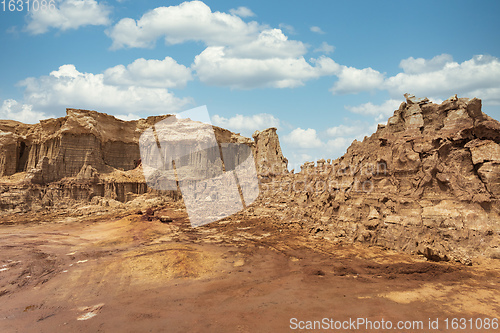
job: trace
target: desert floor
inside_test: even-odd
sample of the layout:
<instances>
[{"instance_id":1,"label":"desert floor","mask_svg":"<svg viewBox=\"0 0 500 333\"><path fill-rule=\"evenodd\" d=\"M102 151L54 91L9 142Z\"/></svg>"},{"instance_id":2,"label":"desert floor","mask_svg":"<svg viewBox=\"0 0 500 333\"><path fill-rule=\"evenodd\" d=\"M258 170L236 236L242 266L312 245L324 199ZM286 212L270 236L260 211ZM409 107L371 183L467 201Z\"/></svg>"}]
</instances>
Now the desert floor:
<instances>
[{"instance_id":1,"label":"desert floor","mask_svg":"<svg viewBox=\"0 0 500 333\"><path fill-rule=\"evenodd\" d=\"M315 240L288 230L279 230L265 217L236 221L223 221L192 229L181 206L164 206L160 215L170 215L174 222L149 221L145 215L135 214L118 216L108 215L95 218L70 218L54 215L13 215L0 221L0 332L304 332L313 330L293 329L292 318L302 322L327 319L342 322L351 320L392 321L392 331L419 332L495 332L495 329L446 329L446 318L450 326L453 318L485 322L486 318L500 318L500 261L480 261L469 267L456 263L429 262L422 257L403 254L377 247L334 244L326 240ZM400 321L423 321L423 329L400 330L394 327ZM351 327L338 332L368 332L367 326ZM438 329L429 329L429 321L438 321Z\"/></svg>"}]
</instances>

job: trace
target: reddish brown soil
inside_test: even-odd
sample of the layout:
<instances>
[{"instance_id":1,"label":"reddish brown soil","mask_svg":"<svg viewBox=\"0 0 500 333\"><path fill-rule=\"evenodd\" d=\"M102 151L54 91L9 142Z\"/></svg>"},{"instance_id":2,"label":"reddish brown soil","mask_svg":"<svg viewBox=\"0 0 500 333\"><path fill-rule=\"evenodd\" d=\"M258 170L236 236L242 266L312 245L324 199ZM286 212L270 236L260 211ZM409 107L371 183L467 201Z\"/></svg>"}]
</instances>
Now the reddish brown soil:
<instances>
[{"instance_id":1,"label":"reddish brown soil","mask_svg":"<svg viewBox=\"0 0 500 333\"><path fill-rule=\"evenodd\" d=\"M174 218L172 223L161 223L144 215L71 220L48 215L35 218L37 222L21 224L34 216L7 217L0 226L0 332L273 332L310 331L291 328L290 318L304 321L328 318L342 321L359 318L375 321L423 321L424 330L391 330L410 332L457 331L444 326L445 318L500 318L500 277L498 261L485 261L470 267L454 263L429 262L420 257L401 254L375 247L333 244L325 240L315 240L290 231L277 229L265 218L224 221L193 229L189 224L182 209L172 206L159 213ZM441 320L439 330L428 330L429 318ZM367 332L365 327L337 331ZM478 331L466 329L459 332Z\"/></svg>"}]
</instances>

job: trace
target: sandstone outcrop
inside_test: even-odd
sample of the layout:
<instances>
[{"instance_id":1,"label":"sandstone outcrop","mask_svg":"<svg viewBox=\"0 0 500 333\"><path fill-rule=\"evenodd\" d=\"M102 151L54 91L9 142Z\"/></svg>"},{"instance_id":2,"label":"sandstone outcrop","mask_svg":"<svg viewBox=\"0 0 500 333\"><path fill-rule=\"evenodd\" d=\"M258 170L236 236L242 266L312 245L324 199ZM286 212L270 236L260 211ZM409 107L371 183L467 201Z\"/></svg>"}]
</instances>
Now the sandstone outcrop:
<instances>
[{"instance_id":1,"label":"sandstone outcrop","mask_svg":"<svg viewBox=\"0 0 500 333\"><path fill-rule=\"evenodd\" d=\"M258 200L240 214L268 218L284 227L301 229L314 236L346 242L360 242L423 255L432 260L456 260L469 265L478 255L499 258L500 245L500 123L481 112L481 100L452 97L438 106L427 99L406 95L406 99L384 125L380 125L375 133L361 142L355 140L340 159L304 163L299 174L288 173L286 159L282 154L275 128L254 132L253 140L218 127L213 127L219 151L193 145L175 168L185 167L187 178L198 179L212 176L213 167L220 167L224 156L223 168L227 171L235 169L252 151L261 184ZM64 207L69 202L80 202L106 209L121 209L133 201L141 205L143 194L151 199L166 196L179 200L180 194L175 183L168 192L150 189L144 177L139 142L140 134L158 122L167 119L168 115L126 122L94 111L67 109L67 117L45 120L33 126L13 121L0 121L0 205L1 213ZM245 197L249 180L238 174L241 196ZM208 203L219 199L212 197L208 184L201 198ZM149 143L152 150L160 142L155 139ZM95 211L84 206L81 211Z\"/></svg>"},{"instance_id":2,"label":"sandstone outcrop","mask_svg":"<svg viewBox=\"0 0 500 333\"><path fill-rule=\"evenodd\" d=\"M164 191L158 191L148 188L143 172L139 145L140 135L171 116L169 115L151 117L134 121L123 121L112 116L94 111L74 109L67 109L67 116L60 118L43 120L33 126L10 120L0 120L0 209L5 210L19 209L23 211L36 207L47 207L66 200L76 200L91 201L93 197L104 197L123 202L129 201L136 196L148 192L161 193L174 197L180 197L175 183ZM188 149L191 152L180 160L191 171L185 175L201 179L212 178L214 166L221 163L221 151L227 169L233 169L251 153L268 158L254 158L257 162L256 169L263 170L281 161L279 172L286 170L286 160L282 155L276 131L268 130L257 136L259 143L228 130L213 126L213 132L220 149ZM192 140L197 148L203 140ZM240 149L241 144L248 149ZM150 147L156 147L155 141ZM178 137L182 141L186 138Z\"/></svg>"},{"instance_id":3,"label":"sandstone outcrop","mask_svg":"<svg viewBox=\"0 0 500 333\"><path fill-rule=\"evenodd\" d=\"M0 175L11 175L16 173L17 169L18 147L19 136L11 132L0 131Z\"/></svg>"},{"instance_id":4,"label":"sandstone outcrop","mask_svg":"<svg viewBox=\"0 0 500 333\"><path fill-rule=\"evenodd\" d=\"M457 260L467 264L477 255L495 256L500 244L500 123L483 113L480 100L452 97L440 105L406 95L406 99L385 125L379 125L377 132L360 142L354 141L344 156L329 163L323 160L303 164L300 174L282 176L267 187L267 201L282 211L280 215L283 224L304 229L317 236L363 242L424 255L433 260Z\"/></svg>"},{"instance_id":5,"label":"sandstone outcrop","mask_svg":"<svg viewBox=\"0 0 500 333\"><path fill-rule=\"evenodd\" d=\"M276 128L269 128L262 131L256 131L253 135L255 143L255 157L257 168L257 172L261 175L267 176L271 175L272 176L288 172L288 160L284 157L282 153Z\"/></svg>"}]
</instances>

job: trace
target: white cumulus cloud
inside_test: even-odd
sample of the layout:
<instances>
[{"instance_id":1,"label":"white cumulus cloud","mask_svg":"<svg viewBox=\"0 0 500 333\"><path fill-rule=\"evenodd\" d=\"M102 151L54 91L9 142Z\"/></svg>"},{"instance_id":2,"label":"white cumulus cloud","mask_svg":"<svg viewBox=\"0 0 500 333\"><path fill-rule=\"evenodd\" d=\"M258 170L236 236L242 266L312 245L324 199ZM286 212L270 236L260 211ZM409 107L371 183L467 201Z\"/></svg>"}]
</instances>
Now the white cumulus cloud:
<instances>
[{"instance_id":1,"label":"white cumulus cloud","mask_svg":"<svg viewBox=\"0 0 500 333\"><path fill-rule=\"evenodd\" d=\"M389 117L393 115L394 110L398 109L399 105L401 104L402 100L390 99L379 105L376 105L370 102L366 103L356 106L344 106L349 111L358 114L374 117L376 121L380 121L385 120Z\"/></svg>"},{"instance_id":2,"label":"white cumulus cloud","mask_svg":"<svg viewBox=\"0 0 500 333\"><path fill-rule=\"evenodd\" d=\"M310 32L311 31L315 33L321 34L325 34L325 33L320 27L316 26L311 26L310 28Z\"/></svg>"},{"instance_id":3,"label":"white cumulus cloud","mask_svg":"<svg viewBox=\"0 0 500 333\"><path fill-rule=\"evenodd\" d=\"M244 22L240 16L250 14L245 6L228 12L214 12L202 1L190 1L173 6L156 8L146 13L138 20L124 18L106 32L113 41L112 48L133 47L152 47L159 38L164 38L167 44L176 44L191 41L200 41L208 47L195 57L191 69L196 77L202 82L208 85L229 87L233 89L276 88L292 88L304 85L305 81L323 76L332 75L339 72L340 66L331 59L324 56L307 60L303 57L308 53L308 45L300 41L289 39L281 29L273 29L255 22ZM126 69L122 66L118 66L108 72L106 78L117 77L113 82L119 82L125 74L131 74L131 69ZM333 47L323 42L321 52L327 54L333 52ZM285 29L290 27L281 24ZM130 82L126 77L124 82Z\"/></svg>"},{"instance_id":4,"label":"white cumulus cloud","mask_svg":"<svg viewBox=\"0 0 500 333\"><path fill-rule=\"evenodd\" d=\"M296 58L301 56L307 52L306 46L300 41L289 40L280 29L265 29L253 41L228 48L226 52L229 57L240 58L262 59L279 58Z\"/></svg>"},{"instance_id":5,"label":"white cumulus cloud","mask_svg":"<svg viewBox=\"0 0 500 333\"><path fill-rule=\"evenodd\" d=\"M42 112L57 110L63 110L68 107L92 109L113 114L144 112L157 113L163 114L177 111L191 102L188 98L178 98L166 89L135 86L116 86L104 83L104 74L83 73L78 71L73 64L60 66L58 70L51 72L49 76L31 77L20 82L21 86L25 87L24 96L24 102L33 106L35 110Z\"/></svg>"},{"instance_id":6,"label":"white cumulus cloud","mask_svg":"<svg viewBox=\"0 0 500 333\"><path fill-rule=\"evenodd\" d=\"M350 138L342 137L338 137L327 141L327 147L328 151L343 154L350 145L354 139Z\"/></svg>"},{"instance_id":7,"label":"white cumulus cloud","mask_svg":"<svg viewBox=\"0 0 500 333\"><path fill-rule=\"evenodd\" d=\"M335 48L334 46L330 45L326 42L322 42L322 43L318 48L314 49L314 52L319 52L327 54L330 54L334 52Z\"/></svg>"},{"instance_id":8,"label":"white cumulus cloud","mask_svg":"<svg viewBox=\"0 0 500 333\"><path fill-rule=\"evenodd\" d=\"M323 75L330 75L338 69L338 65L332 60L328 58L320 58L314 60L314 67L302 57L292 58L277 58L277 57L265 59L239 58L231 57L227 55L227 51L225 47L208 47L200 54L195 57L194 65L192 67L201 81L209 85L224 86L240 89L250 89L260 87L291 88L303 85L306 80L317 78Z\"/></svg>"},{"instance_id":9,"label":"white cumulus cloud","mask_svg":"<svg viewBox=\"0 0 500 333\"><path fill-rule=\"evenodd\" d=\"M394 99L400 98L405 93L410 93L420 97L429 97L436 101L445 99L455 94L466 97L479 97L486 105L500 105L500 58L486 55L477 55L460 63L454 61L450 54L442 54L429 59L410 57L401 61L400 66L404 71L387 78L385 74L371 68L360 69L343 66L338 75L338 80L331 89L332 94L352 94L365 91L386 90L394 100L390 103L395 104ZM376 110L375 106L368 104L364 106L365 110ZM351 111L359 110L354 107ZM371 113L380 113L378 110Z\"/></svg>"},{"instance_id":10,"label":"white cumulus cloud","mask_svg":"<svg viewBox=\"0 0 500 333\"><path fill-rule=\"evenodd\" d=\"M152 87L163 88L183 88L189 80L192 80L191 70L185 66L177 63L175 60L168 56L161 60L152 59L148 60L141 58L137 59L132 63L126 66L120 65L110 68L104 71L104 83L108 84L117 85Z\"/></svg>"},{"instance_id":11,"label":"white cumulus cloud","mask_svg":"<svg viewBox=\"0 0 500 333\"><path fill-rule=\"evenodd\" d=\"M253 132L256 130L262 130L271 127L280 128L280 120L272 115L270 114L262 113L257 115L246 116L238 114L233 117L229 118L225 118L218 115L214 115L211 119L213 124L221 127L229 129L235 131L240 131Z\"/></svg>"},{"instance_id":12,"label":"white cumulus cloud","mask_svg":"<svg viewBox=\"0 0 500 333\"><path fill-rule=\"evenodd\" d=\"M326 133L330 136L335 137L348 136L352 136L360 133L363 129L362 127L358 126L351 126L340 124L342 125L335 126L327 129Z\"/></svg>"},{"instance_id":13,"label":"white cumulus cloud","mask_svg":"<svg viewBox=\"0 0 500 333\"><path fill-rule=\"evenodd\" d=\"M230 9L229 12L234 15L241 17L251 17L256 15L248 8L243 6L241 6L235 9Z\"/></svg>"},{"instance_id":14,"label":"white cumulus cloud","mask_svg":"<svg viewBox=\"0 0 500 333\"><path fill-rule=\"evenodd\" d=\"M35 35L45 33L51 28L58 29L64 31L70 29L76 29L83 26L92 25L106 25L110 24L110 17L111 9L106 5L93 0L62 0L55 2L55 8L42 9L29 11L27 18L28 22L25 28L28 32ZM39 5L42 2L38 1Z\"/></svg>"},{"instance_id":15,"label":"white cumulus cloud","mask_svg":"<svg viewBox=\"0 0 500 333\"><path fill-rule=\"evenodd\" d=\"M317 148L323 145L322 141L320 139L317 134L316 130L311 128L305 129L299 127L289 133L289 134L285 135L283 139L286 143L294 145L300 148Z\"/></svg>"},{"instance_id":16,"label":"white cumulus cloud","mask_svg":"<svg viewBox=\"0 0 500 333\"><path fill-rule=\"evenodd\" d=\"M448 54L441 54L429 60L422 58L416 58L410 57L406 59L401 60L400 65L404 72L408 74L418 74L431 72L435 71L440 70L448 63L453 62L453 57Z\"/></svg>"},{"instance_id":17,"label":"white cumulus cloud","mask_svg":"<svg viewBox=\"0 0 500 333\"><path fill-rule=\"evenodd\" d=\"M48 115L43 112L33 111L33 106L29 104L24 104L12 99L8 99L3 101L0 109L0 119L9 119L19 121L25 123L36 123L40 120L52 117L55 117L52 115Z\"/></svg>"},{"instance_id":18,"label":"white cumulus cloud","mask_svg":"<svg viewBox=\"0 0 500 333\"><path fill-rule=\"evenodd\" d=\"M480 98L488 104L500 105L500 60L496 57L484 55L477 55L468 60L459 63L452 60L451 56L444 54L433 58L429 60L408 58L400 62L404 72L391 77L385 80L384 88L388 90L391 96L400 96L404 93L407 92L420 96L435 96L444 99L456 93L462 96Z\"/></svg>"},{"instance_id":19,"label":"white cumulus cloud","mask_svg":"<svg viewBox=\"0 0 500 333\"><path fill-rule=\"evenodd\" d=\"M377 89L379 89L384 81L384 74L377 71L369 67L362 69L351 67L342 66L342 69L338 75L338 80L330 90L334 94L353 94L365 91L371 91Z\"/></svg>"},{"instance_id":20,"label":"white cumulus cloud","mask_svg":"<svg viewBox=\"0 0 500 333\"><path fill-rule=\"evenodd\" d=\"M204 3L200 1L182 2L178 6L158 7L146 13L137 21L131 18L124 18L106 32L113 41L112 48L135 47L143 48L153 46L158 38L163 37L168 44L177 44L189 41L201 41L208 45L230 45L250 42L259 31L261 27L255 22L246 23L239 16L220 12L214 12Z\"/></svg>"}]
</instances>

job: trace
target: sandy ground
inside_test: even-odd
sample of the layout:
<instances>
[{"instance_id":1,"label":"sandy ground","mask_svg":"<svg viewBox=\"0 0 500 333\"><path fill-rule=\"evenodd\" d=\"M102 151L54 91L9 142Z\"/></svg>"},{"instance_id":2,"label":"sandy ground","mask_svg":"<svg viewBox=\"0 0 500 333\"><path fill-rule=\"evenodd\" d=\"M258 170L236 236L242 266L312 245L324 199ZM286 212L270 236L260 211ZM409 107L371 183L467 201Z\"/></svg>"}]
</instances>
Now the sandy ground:
<instances>
[{"instance_id":1,"label":"sandy ground","mask_svg":"<svg viewBox=\"0 0 500 333\"><path fill-rule=\"evenodd\" d=\"M500 317L500 262L484 261L469 267L454 263L429 262L422 258L374 247L334 244L324 240L315 241L288 230L279 230L264 218L217 222L194 229L190 227L182 207L165 207L162 213L173 218L172 223L161 223L157 220L148 221L145 215L109 216L92 219L45 216L21 216L0 220L0 332L309 332L314 330L306 329L307 321L320 321L326 318L333 327L335 321L369 320L373 322L392 321L392 332L496 332L500 330L477 330L475 324ZM450 325L453 318L468 320L466 329L446 329L446 318ZM346 332L385 332L389 330L370 330L362 325L339 330L316 330ZM395 327L399 321L423 322L423 328L399 329ZM437 329L429 328L429 320L438 322Z\"/></svg>"}]
</instances>

